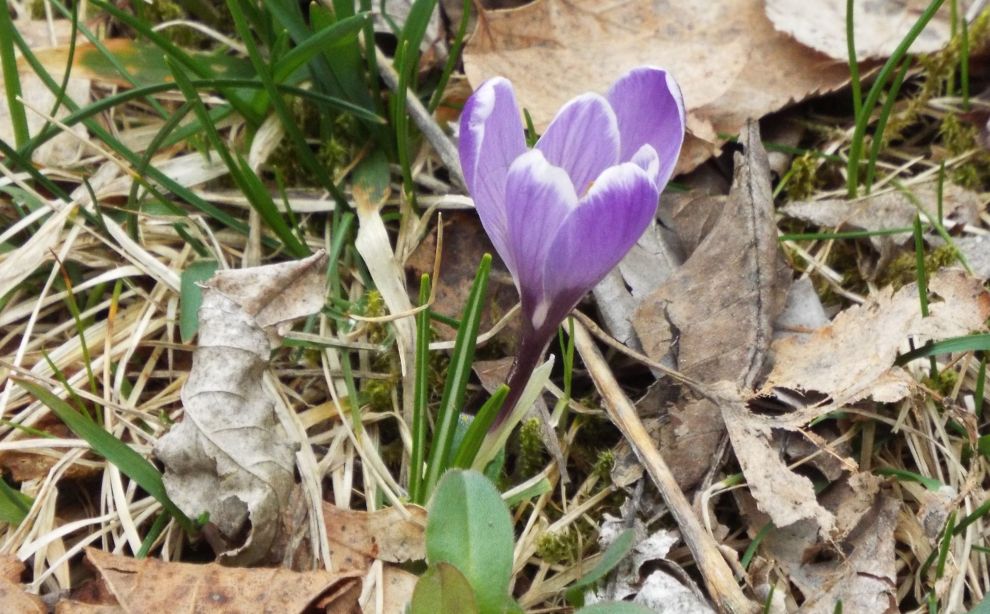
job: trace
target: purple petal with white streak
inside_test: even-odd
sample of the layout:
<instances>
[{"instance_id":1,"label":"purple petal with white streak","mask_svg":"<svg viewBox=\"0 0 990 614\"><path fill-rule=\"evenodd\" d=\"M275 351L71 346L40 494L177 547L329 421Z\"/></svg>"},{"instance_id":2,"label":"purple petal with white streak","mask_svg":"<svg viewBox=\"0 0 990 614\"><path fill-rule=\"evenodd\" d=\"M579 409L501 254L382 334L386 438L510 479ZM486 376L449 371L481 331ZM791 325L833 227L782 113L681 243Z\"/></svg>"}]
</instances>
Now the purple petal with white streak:
<instances>
[{"instance_id":1,"label":"purple petal with white streak","mask_svg":"<svg viewBox=\"0 0 990 614\"><path fill-rule=\"evenodd\" d=\"M551 165L540 151L534 149L519 157L510 167L506 184L506 216L509 241L508 248L517 266L515 277L523 304L524 313L531 317L538 307L544 285L544 265L550 245L550 238L556 235L560 227L577 205L578 197L568 175L563 169Z\"/></svg>"},{"instance_id":2,"label":"purple petal with white streak","mask_svg":"<svg viewBox=\"0 0 990 614\"><path fill-rule=\"evenodd\" d=\"M590 191L564 221L549 249L544 274L544 295L552 298L551 317L563 318L585 293L604 277L622 258L640 237L654 216L659 198L659 192L652 179L642 168L630 162L608 169L596 182Z\"/></svg>"},{"instance_id":3,"label":"purple petal with white streak","mask_svg":"<svg viewBox=\"0 0 990 614\"><path fill-rule=\"evenodd\" d=\"M582 195L604 170L619 161L620 137L615 113L606 99L597 94L588 93L580 96L568 102L558 113L537 143L535 147L543 152L548 162L567 171L578 193Z\"/></svg>"},{"instance_id":4,"label":"purple petal with white streak","mask_svg":"<svg viewBox=\"0 0 990 614\"><path fill-rule=\"evenodd\" d=\"M620 160L625 161L631 160L638 150L645 144L650 144L659 156L660 169L656 177L657 185L662 188L671 177L684 139L685 119L684 105L679 87L666 70L653 67L640 67L632 70L615 82L608 91L607 97L616 114L621 137Z\"/></svg>"},{"instance_id":5,"label":"purple petal with white streak","mask_svg":"<svg viewBox=\"0 0 990 614\"><path fill-rule=\"evenodd\" d=\"M510 165L527 150L520 113L512 85L505 78L493 78L482 84L466 103L461 115L459 150L464 177L483 225L495 248L514 276L516 265L508 248L508 233L506 229L505 197L506 181Z\"/></svg>"}]
</instances>

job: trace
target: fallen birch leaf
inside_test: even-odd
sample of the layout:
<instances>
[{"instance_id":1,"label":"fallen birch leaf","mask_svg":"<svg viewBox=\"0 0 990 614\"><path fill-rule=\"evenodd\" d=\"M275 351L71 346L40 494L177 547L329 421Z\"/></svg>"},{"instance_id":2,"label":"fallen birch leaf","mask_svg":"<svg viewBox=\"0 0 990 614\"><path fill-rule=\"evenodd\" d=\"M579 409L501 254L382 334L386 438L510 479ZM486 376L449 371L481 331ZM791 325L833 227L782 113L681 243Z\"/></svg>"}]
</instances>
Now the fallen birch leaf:
<instances>
[{"instance_id":1,"label":"fallen birch leaf","mask_svg":"<svg viewBox=\"0 0 990 614\"><path fill-rule=\"evenodd\" d=\"M275 415L273 403L261 385L271 350L278 346L291 321L317 312L324 306L326 253L321 252L303 260L219 273L204 284L200 313L199 344L193 355L193 366L181 394L185 410L184 419L156 443L155 452L165 465L164 482L170 498L191 518L206 513L228 543L221 555L226 560L246 565L273 555L269 550L277 536L281 511L286 506L293 483L295 442L289 440ZM249 521L251 528L242 544L236 541Z\"/></svg>"},{"instance_id":2,"label":"fallen birch leaf","mask_svg":"<svg viewBox=\"0 0 990 614\"><path fill-rule=\"evenodd\" d=\"M210 564L203 565L169 562L151 558L139 560L110 554L97 549L87 548L86 556L125 612L165 612L178 614L198 612L277 612L289 614L305 612L311 603L328 593L340 593L342 588L359 583L361 574L354 572L328 572L323 570L303 572L269 568L239 568Z\"/></svg>"},{"instance_id":3,"label":"fallen birch leaf","mask_svg":"<svg viewBox=\"0 0 990 614\"><path fill-rule=\"evenodd\" d=\"M910 284L895 292L888 287L866 304L848 308L836 316L831 324L802 339L791 337L774 344L775 365L764 385L761 394L769 394L773 388L818 392L827 395L838 406L869 397L879 401L893 402L907 394L911 380L900 368L893 366L898 353L905 348L909 337L917 347L928 341L964 335L983 328L990 313L990 293L984 290L981 281L969 277L959 270L942 270L931 277L929 288L932 295L929 318L921 317L917 284Z\"/></svg>"},{"instance_id":4,"label":"fallen birch leaf","mask_svg":"<svg viewBox=\"0 0 990 614\"><path fill-rule=\"evenodd\" d=\"M733 188L716 224L685 263L656 291L645 298L632 323L647 355L657 362L671 355L678 369L687 376L706 383L728 380L746 388L753 385L761 371L773 332L773 323L784 307L790 272L780 259L766 157L755 121L743 134L746 155L737 154ZM721 435L717 408L706 400L689 400L670 410L675 425L710 425L708 436L700 440L681 430L664 429L660 445L682 489L696 482L707 470ZM674 464L676 458L701 460L701 464Z\"/></svg>"},{"instance_id":5,"label":"fallen birch leaf","mask_svg":"<svg viewBox=\"0 0 990 614\"><path fill-rule=\"evenodd\" d=\"M340 571L366 571L375 560L399 563L426 559L425 544L426 510L420 506L406 505L406 515L396 508L387 508L373 512L346 510L325 502L323 509L328 539L330 543L333 569Z\"/></svg>"},{"instance_id":6,"label":"fallen birch leaf","mask_svg":"<svg viewBox=\"0 0 990 614\"><path fill-rule=\"evenodd\" d=\"M517 9L484 12L464 53L465 71L473 87L498 74L513 81L521 106L529 110L538 129L543 130L563 103L586 90L602 92L623 72L641 64L659 64L672 72L682 88L687 109L689 138L685 141L677 172L690 171L717 151L718 134L736 134L749 118L758 118L816 93L832 91L848 82L848 66L815 52L775 29L766 16L762 0L724 0L716 3L673 0L660 4L645 2L601 3L594 0L542 0Z\"/></svg>"},{"instance_id":7,"label":"fallen birch leaf","mask_svg":"<svg viewBox=\"0 0 990 614\"><path fill-rule=\"evenodd\" d=\"M810 3L805 0L766 0L766 13L775 28L792 36L799 42L823 53L836 60L847 61L849 56L847 43L846 20L846 0L818 0ZM930 4L930 0L880 0L868 2L853 2L856 57L860 60L887 58L891 55L920 16ZM929 53L939 50L949 41L953 29L948 8L944 7L929 23L910 47L911 53ZM973 4L961 1L960 5Z\"/></svg>"}]
</instances>

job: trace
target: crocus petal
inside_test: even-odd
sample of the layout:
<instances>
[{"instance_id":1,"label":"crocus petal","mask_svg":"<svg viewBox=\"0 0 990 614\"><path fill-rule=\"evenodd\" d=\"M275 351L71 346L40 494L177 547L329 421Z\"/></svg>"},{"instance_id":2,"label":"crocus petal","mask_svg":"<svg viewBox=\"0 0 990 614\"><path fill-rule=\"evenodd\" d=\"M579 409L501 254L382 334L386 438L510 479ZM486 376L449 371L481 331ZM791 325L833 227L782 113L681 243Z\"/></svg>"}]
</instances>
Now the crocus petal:
<instances>
[{"instance_id":1,"label":"crocus petal","mask_svg":"<svg viewBox=\"0 0 990 614\"><path fill-rule=\"evenodd\" d=\"M543 152L549 163L567 170L578 193L584 193L595 179L607 168L618 162L620 140L618 126L614 111L601 95L588 93L580 96L567 103L558 113L538 142L535 147Z\"/></svg>"},{"instance_id":2,"label":"crocus petal","mask_svg":"<svg viewBox=\"0 0 990 614\"><path fill-rule=\"evenodd\" d=\"M631 162L643 169L649 177L654 178L658 177L660 170L660 159L655 149L649 144L645 144L631 157ZM662 189L662 186L658 185L658 189Z\"/></svg>"},{"instance_id":3,"label":"crocus petal","mask_svg":"<svg viewBox=\"0 0 990 614\"><path fill-rule=\"evenodd\" d=\"M607 97L617 117L621 137L620 160L629 161L644 144L650 144L659 156L660 168L656 181L658 186L664 186L672 174L683 142L685 125L685 111L680 89L672 77L663 69L652 67L641 67L630 71L613 84L608 92Z\"/></svg>"},{"instance_id":4,"label":"crocus petal","mask_svg":"<svg viewBox=\"0 0 990 614\"><path fill-rule=\"evenodd\" d=\"M505 188L507 175L512 162L527 150L520 113L512 85L505 78L493 78L483 83L467 101L461 114L459 150L464 177L483 225L495 248L511 272L515 274L516 266L509 251L505 209Z\"/></svg>"},{"instance_id":5,"label":"crocus petal","mask_svg":"<svg viewBox=\"0 0 990 614\"><path fill-rule=\"evenodd\" d=\"M544 284L543 280L544 264L550 244L550 238L554 236L570 212L577 206L578 198L567 172L548 163L541 151L534 149L519 157L510 167L506 184L506 207L509 250L517 267L515 278L524 309L530 316L537 308Z\"/></svg>"},{"instance_id":6,"label":"crocus petal","mask_svg":"<svg viewBox=\"0 0 990 614\"><path fill-rule=\"evenodd\" d=\"M652 178L639 166L631 162L612 167L603 173L589 192L566 218L549 248L544 273L544 293L552 303L549 319L562 319L587 291L603 278L622 258L640 237L654 216L659 198L659 192Z\"/></svg>"}]
</instances>

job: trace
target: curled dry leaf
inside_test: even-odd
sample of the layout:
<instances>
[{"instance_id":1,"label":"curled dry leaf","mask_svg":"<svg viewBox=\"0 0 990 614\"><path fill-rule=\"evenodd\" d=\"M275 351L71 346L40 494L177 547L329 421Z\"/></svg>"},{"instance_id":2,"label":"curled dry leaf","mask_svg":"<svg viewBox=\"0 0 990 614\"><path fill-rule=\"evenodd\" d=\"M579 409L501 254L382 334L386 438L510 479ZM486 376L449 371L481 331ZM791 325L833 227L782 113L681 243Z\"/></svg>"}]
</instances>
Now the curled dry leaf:
<instances>
[{"instance_id":1,"label":"curled dry leaf","mask_svg":"<svg viewBox=\"0 0 990 614\"><path fill-rule=\"evenodd\" d=\"M886 402L892 402L904 397L909 391L910 377L893 365L899 351L905 348L908 337L912 338L916 347L928 341L963 335L982 329L990 313L990 294L983 289L982 282L956 270L942 270L930 278L929 289L932 294L929 317L923 318L920 312L917 284L910 284L895 292L888 287L866 304L849 308L837 315L829 325L804 338L787 338L774 345L775 365L764 385L763 392L768 394L774 387L804 391L815 391L829 396L835 405L847 404L867 397Z\"/></svg>"},{"instance_id":2,"label":"curled dry leaf","mask_svg":"<svg viewBox=\"0 0 990 614\"><path fill-rule=\"evenodd\" d=\"M327 594L336 594L346 598L354 593L345 589L360 582L360 574L356 572L331 573L323 570L303 572L269 568L235 568L213 564L201 565L160 561L156 559L134 559L111 554L88 547L85 555L125 612L167 612L171 613L212 612L277 612L289 614L305 612L310 604Z\"/></svg>"},{"instance_id":3,"label":"curled dry leaf","mask_svg":"<svg viewBox=\"0 0 990 614\"><path fill-rule=\"evenodd\" d=\"M773 332L773 323L784 307L791 273L780 257L773 212L768 163L755 121L742 134L746 155L737 154L735 175L732 190L715 225L686 262L657 290L645 298L632 323L647 355L658 362L669 356L676 361L676 368L689 377L708 383L728 380L746 388L753 385L762 370ZM675 428L662 431L661 448L682 489L694 484L707 470L722 434L717 408L707 399L686 399L670 413ZM700 425L710 425L702 438L692 431Z\"/></svg>"},{"instance_id":4,"label":"curled dry leaf","mask_svg":"<svg viewBox=\"0 0 990 614\"><path fill-rule=\"evenodd\" d=\"M695 168L717 150L717 133L736 134L748 118L758 118L815 93L835 90L848 81L848 67L806 47L774 29L764 11L763 0L724 0L716 2L673 0L660 4L648 2L601 3L594 0L541 0L513 10L484 12L465 52L465 72L475 88L486 79L500 74L513 81L521 105L529 110L538 129L544 129L562 103L587 90L603 92L614 79L628 69L645 64L658 64L670 70L681 86L689 114L688 133L678 168L681 173Z\"/></svg>"},{"instance_id":5,"label":"curled dry leaf","mask_svg":"<svg viewBox=\"0 0 990 614\"><path fill-rule=\"evenodd\" d=\"M792 36L798 41L835 59L844 61L848 59L846 24L846 0L817 0L811 3L804 0L766 0L766 13L777 29ZM856 55L859 60L882 59L890 56L919 17L930 4L929 0L878 0L867 2L853 2L854 13ZM910 49L915 53L929 53L941 49L950 39L952 29L949 10L941 10L921 33ZM961 2L965 5L973 2Z\"/></svg>"},{"instance_id":6,"label":"curled dry leaf","mask_svg":"<svg viewBox=\"0 0 990 614\"><path fill-rule=\"evenodd\" d=\"M295 442L291 442L275 416L274 405L262 383L271 350L278 346L291 321L318 312L324 304L326 255L323 251L303 260L218 273L203 285L203 299L199 314L199 345L193 355L193 366L181 394L185 412L183 421L159 440L154 450L165 466L164 482L170 498L191 518L206 512L227 542L234 542L249 521L251 528L243 544L230 543L222 556L229 561L247 565L265 558L278 533L278 517L286 506L293 482Z\"/></svg>"}]
</instances>

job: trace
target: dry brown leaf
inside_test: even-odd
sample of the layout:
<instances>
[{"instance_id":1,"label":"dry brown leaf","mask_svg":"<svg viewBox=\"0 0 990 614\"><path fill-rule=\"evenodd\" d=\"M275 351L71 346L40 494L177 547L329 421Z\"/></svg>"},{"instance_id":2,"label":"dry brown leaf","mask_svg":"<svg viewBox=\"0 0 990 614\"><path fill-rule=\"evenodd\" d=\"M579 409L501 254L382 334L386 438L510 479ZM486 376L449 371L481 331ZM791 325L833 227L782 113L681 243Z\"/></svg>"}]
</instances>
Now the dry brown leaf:
<instances>
[{"instance_id":1,"label":"dry brown leaf","mask_svg":"<svg viewBox=\"0 0 990 614\"><path fill-rule=\"evenodd\" d=\"M661 361L670 353L681 373L703 382L731 381L745 387L752 386L762 369L773 331L773 323L784 307L790 273L780 260L766 157L755 122L743 134L746 156L738 155L732 191L715 226L680 269L655 292L646 297L632 322L646 354L654 360ZM691 437L692 433L666 431L664 438L664 455L683 489L697 481L708 468L722 432L717 409L708 400L690 400L671 411L672 420L684 430L707 424L704 438Z\"/></svg>"},{"instance_id":2,"label":"dry brown leaf","mask_svg":"<svg viewBox=\"0 0 990 614\"><path fill-rule=\"evenodd\" d=\"M19 614L44 614L49 610L39 597L26 592L20 582L20 577L24 570L24 563L12 555L1 555L0 560L0 603L3 607L3 612L15 612Z\"/></svg>"},{"instance_id":3,"label":"dry brown leaf","mask_svg":"<svg viewBox=\"0 0 990 614\"><path fill-rule=\"evenodd\" d=\"M442 315L456 319L460 318L468 297L481 258L485 253L494 254L487 292L481 317L480 331L488 330L519 302L518 295L510 274L497 255L477 216L473 213L455 212L444 213L440 272L438 280L434 280L435 288L435 298L431 310ZM432 274L437 245L437 233L435 227L417 247L406 261L406 268L418 277L424 274ZM520 319L513 318L497 337L507 343L514 343L519 336ZM440 339L451 340L456 337L456 329L438 323L433 325Z\"/></svg>"},{"instance_id":4,"label":"dry brown leaf","mask_svg":"<svg viewBox=\"0 0 990 614\"><path fill-rule=\"evenodd\" d=\"M783 214L824 227L842 227L874 231L898 228L910 228L919 209L909 196L898 190L869 196L853 201L837 199L791 202L780 210ZM984 207L984 199L976 193L947 182L943 187L943 214L948 222L959 224L978 224L980 214ZM912 187L911 191L923 211L931 218L937 219L938 203L938 188L935 181ZM903 243L911 238L911 233L907 232L897 238ZM883 237L873 237L874 243L878 244Z\"/></svg>"},{"instance_id":5,"label":"dry brown leaf","mask_svg":"<svg viewBox=\"0 0 990 614\"><path fill-rule=\"evenodd\" d=\"M323 595L359 582L360 573L355 572L331 573L323 570L304 572L267 568L234 568L215 564L199 565L183 563L167 563L157 559L131 559L88 548L85 555L126 612L165 612L177 614L197 612L276 612L289 614L306 611L308 606Z\"/></svg>"},{"instance_id":6,"label":"dry brown leaf","mask_svg":"<svg viewBox=\"0 0 990 614\"><path fill-rule=\"evenodd\" d=\"M830 396L834 405L843 405L868 397L891 403L906 395L912 380L900 368L892 367L899 351L903 350L909 337L913 339L916 347L928 341L963 335L984 328L984 323L990 315L990 294L983 289L981 281L969 277L959 270L942 270L930 278L929 289L935 296L930 300L930 317L922 318L920 311L917 284L910 284L895 292L888 287L867 304L849 308L837 315L829 325L802 339L788 338L774 344L775 365L763 388L763 393L769 393L773 387L804 391L815 391Z\"/></svg>"},{"instance_id":7,"label":"dry brown leaf","mask_svg":"<svg viewBox=\"0 0 990 614\"><path fill-rule=\"evenodd\" d=\"M837 599L842 599L844 611L868 614L887 614L896 602L895 587L894 531L900 502L883 490L879 479L869 473L854 473L830 486L822 495L822 505L836 516L836 529L833 540L827 546L820 543L815 524L808 520L772 530L761 545L761 553L772 560L805 598L799 612L833 613ZM771 519L755 509L755 501L740 490L736 497L753 535Z\"/></svg>"},{"instance_id":8,"label":"dry brown leaf","mask_svg":"<svg viewBox=\"0 0 990 614\"><path fill-rule=\"evenodd\" d=\"M323 251L303 260L253 268L220 272L203 285L203 299L199 314L199 344L193 355L193 365L181 395L185 411L184 420L159 440L154 450L165 466L164 482L170 497L191 518L208 511L211 521L229 543L221 554L230 561L247 564L280 554L269 552L278 534L279 518L293 488L295 442L289 440L274 411L274 405L263 386L263 377L271 350L277 346L291 321L318 312L324 304L326 255ZM252 528L243 544L235 542L249 521Z\"/></svg>"},{"instance_id":9,"label":"dry brown leaf","mask_svg":"<svg viewBox=\"0 0 990 614\"><path fill-rule=\"evenodd\" d=\"M325 502L323 511L328 539L330 543L333 569L340 571L366 571L375 560L399 563L425 559L425 538L426 512L424 508L414 505L407 505L405 514L397 508L386 508L372 512L347 510Z\"/></svg>"},{"instance_id":10,"label":"dry brown leaf","mask_svg":"<svg viewBox=\"0 0 990 614\"><path fill-rule=\"evenodd\" d=\"M846 0L766 0L766 13L777 29L792 36L798 41L837 60L845 61L849 58L846 28ZM854 14L856 55L859 60L885 58L890 56L923 12L930 4L930 0L876 0L869 2L853 2ZM944 7L931 21L911 46L912 53L929 53L941 49L950 39L952 28L948 7Z\"/></svg>"},{"instance_id":11,"label":"dry brown leaf","mask_svg":"<svg viewBox=\"0 0 990 614\"><path fill-rule=\"evenodd\" d=\"M662 287L645 299L633 323L647 355L656 360L662 359L676 342L676 367L687 376L706 382L729 380L744 386L753 385L763 365L764 356L770 345L773 323L784 307L790 275L779 254L766 155L755 123L751 123L743 138L747 155L737 154L735 176L731 193L715 226L685 263Z\"/></svg>"},{"instance_id":12,"label":"dry brown leaf","mask_svg":"<svg viewBox=\"0 0 990 614\"><path fill-rule=\"evenodd\" d=\"M813 483L807 478L791 471L772 445L774 428L778 426L773 419L752 413L739 392L725 381L715 387L715 392L722 398L718 405L735 453L747 482L750 492L758 504L760 509L770 517L777 528L786 527L803 520L812 520L823 537L829 535L835 527L835 516L818 503Z\"/></svg>"},{"instance_id":13,"label":"dry brown leaf","mask_svg":"<svg viewBox=\"0 0 990 614\"><path fill-rule=\"evenodd\" d=\"M717 133L737 134L748 118L758 118L811 95L840 88L848 79L848 68L776 31L766 16L762 0L736 0L717 2L696 2L692 0L671 0L660 5L648 2L601 3L594 0L542 0L514 10L485 12L465 50L465 72L475 88L485 79L501 74L513 81L522 106L530 112L538 129L543 129L564 102L585 91L604 92L612 81L628 69L647 63L668 68L681 85L689 114L688 135L678 166L679 173L693 169L716 151Z\"/></svg>"}]
</instances>

